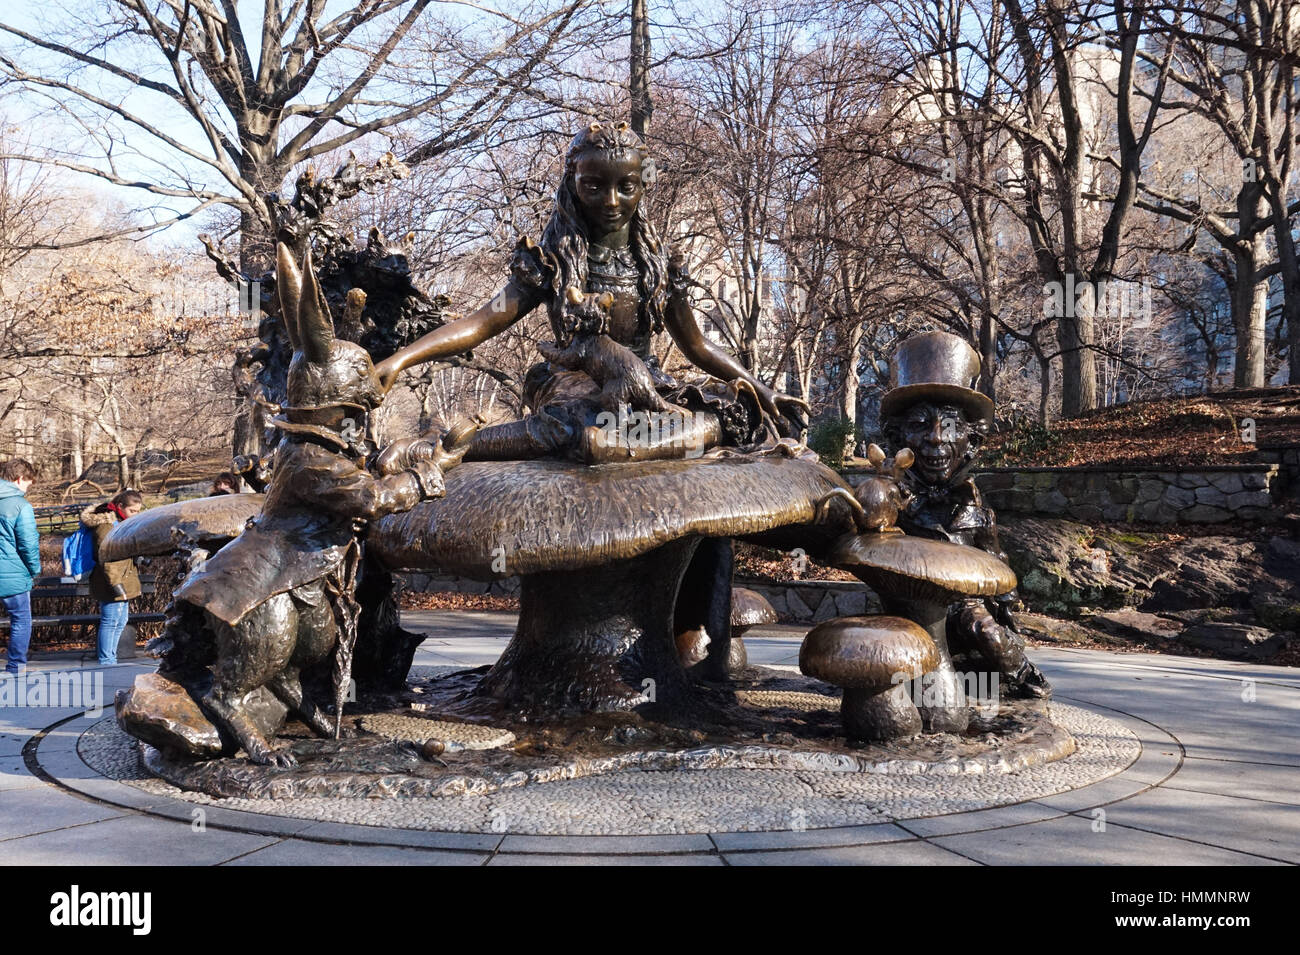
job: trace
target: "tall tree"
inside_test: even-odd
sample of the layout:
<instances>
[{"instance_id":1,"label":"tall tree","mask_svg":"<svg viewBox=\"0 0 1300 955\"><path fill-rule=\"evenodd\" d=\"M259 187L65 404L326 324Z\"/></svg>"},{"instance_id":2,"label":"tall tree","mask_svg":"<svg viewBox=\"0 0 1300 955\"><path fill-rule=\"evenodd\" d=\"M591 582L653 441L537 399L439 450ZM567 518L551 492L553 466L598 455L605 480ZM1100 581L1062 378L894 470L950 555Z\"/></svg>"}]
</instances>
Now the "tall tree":
<instances>
[{"instance_id":1,"label":"tall tree","mask_svg":"<svg viewBox=\"0 0 1300 955\"><path fill-rule=\"evenodd\" d=\"M546 90L546 76L559 73L552 63L587 10L599 10L594 0L475 4L476 16L467 19L460 4L445 1L441 18L432 16L433 0L363 0L340 7L323 0L263 0L260 15L239 11L237 0L92 0L83 16L66 10L56 21L27 30L14 13L0 19L0 31L10 39L0 56L0 76L44 98L85 132L85 148L60 157L28 156L186 206L134 230L142 231L185 219L213 205L232 205L241 213L241 271L257 275L270 264L273 212L265 197L278 191L295 166L418 121L422 136L402 158L410 166L474 141L506 114L515 100ZM123 142L133 145L134 159L124 159ZM159 160L146 174L142 156Z\"/></svg>"},{"instance_id":2,"label":"tall tree","mask_svg":"<svg viewBox=\"0 0 1300 955\"><path fill-rule=\"evenodd\" d=\"M1293 180L1296 109L1293 69L1283 54L1296 52L1300 34L1300 9L1284 0L1200 0L1161 11L1165 40L1140 54L1150 64L1159 64L1170 46L1177 52L1169 72L1170 84L1161 108L1172 116L1189 115L1201 124L1179 123L1182 134L1196 141L1209 127L1230 150L1232 188L1225 196L1207 164L1197 164L1195 190L1162 183L1148 171L1143 174L1139 207L1198 227L1218 246L1225 261L1236 341L1234 383L1240 387L1257 387L1265 384L1265 348L1269 277L1281 273L1288 328L1291 333L1292 381L1300 380L1300 269L1291 230L1298 204ZM1272 232L1279 255L1271 258L1267 239Z\"/></svg>"},{"instance_id":3,"label":"tall tree","mask_svg":"<svg viewBox=\"0 0 1300 955\"><path fill-rule=\"evenodd\" d=\"M1064 307L1055 318L1062 363L1062 412L1067 418L1097 407L1097 377L1094 350L1098 293L1113 281L1123 245L1126 222L1134 206L1143 153L1153 133L1171 51L1150 74L1140 75L1138 48L1154 19L1147 0L993 0L993 14L1005 17L1011 41L1005 51L988 51L983 66L991 73L1007 77L1015 104L1000 117L1021 151L1021 213L1043 282L1056 291ZM1102 91L1114 83L1114 143L1098 148L1095 109L1087 86ZM1144 111L1134 90L1140 79L1155 93ZM1102 150L1111 173L1101 176L1095 165Z\"/></svg>"}]
</instances>

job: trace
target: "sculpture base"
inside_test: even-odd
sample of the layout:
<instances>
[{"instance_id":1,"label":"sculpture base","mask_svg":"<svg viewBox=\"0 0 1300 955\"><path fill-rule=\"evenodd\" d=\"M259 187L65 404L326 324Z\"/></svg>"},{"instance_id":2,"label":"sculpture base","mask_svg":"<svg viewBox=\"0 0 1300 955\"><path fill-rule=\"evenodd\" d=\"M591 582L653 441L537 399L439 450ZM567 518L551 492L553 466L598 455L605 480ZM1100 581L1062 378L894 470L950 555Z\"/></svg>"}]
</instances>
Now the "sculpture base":
<instances>
[{"instance_id":1,"label":"sculpture base","mask_svg":"<svg viewBox=\"0 0 1300 955\"><path fill-rule=\"evenodd\" d=\"M629 770L769 769L820 772L942 776L1011 773L1068 756L1076 747L1069 733L1051 723L1046 704L1035 700L1003 703L995 715L977 715L967 735L942 734L861 746L844 743L838 697L819 681L754 667L739 684L699 686L689 720L653 720L634 712L588 714L543 726L512 719L505 705L495 714L479 713L471 723L447 711L473 694L485 668L416 680L400 698L362 700L348 718L354 736L337 741L312 738L300 726L291 747L300 764L289 769L256 765L241 757L193 761L143 747L148 768L175 786L220 797L288 799L370 797L422 797L491 793L513 788Z\"/></svg>"}]
</instances>

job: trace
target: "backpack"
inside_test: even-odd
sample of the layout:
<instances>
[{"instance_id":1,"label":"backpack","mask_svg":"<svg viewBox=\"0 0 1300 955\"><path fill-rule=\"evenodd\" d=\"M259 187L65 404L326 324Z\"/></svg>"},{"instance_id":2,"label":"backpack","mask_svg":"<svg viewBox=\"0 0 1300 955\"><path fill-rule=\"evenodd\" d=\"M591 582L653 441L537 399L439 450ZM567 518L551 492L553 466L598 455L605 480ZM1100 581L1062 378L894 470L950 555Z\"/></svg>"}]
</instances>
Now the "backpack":
<instances>
[{"instance_id":1,"label":"backpack","mask_svg":"<svg viewBox=\"0 0 1300 955\"><path fill-rule=\"evenodd\" d=\"M95 542L93 532L82 525L78 530L65 539L62 552L64 571L64 576L79 580L90 573L95 565Z\"/></svg>"}]
</instances>

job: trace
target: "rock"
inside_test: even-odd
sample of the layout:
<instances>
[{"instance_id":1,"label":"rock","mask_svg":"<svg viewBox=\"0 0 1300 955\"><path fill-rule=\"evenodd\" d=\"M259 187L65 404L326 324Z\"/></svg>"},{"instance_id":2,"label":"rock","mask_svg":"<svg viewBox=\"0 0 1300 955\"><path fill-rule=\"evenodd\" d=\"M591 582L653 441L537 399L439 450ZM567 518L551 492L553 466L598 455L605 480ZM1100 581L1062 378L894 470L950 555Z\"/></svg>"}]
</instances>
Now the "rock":
<instances>
[{"instance_id":1,"label":"rock","mask_svg":"<svg viewBox=\"0 0 1300 955\"><path fill-rule=\"evenodd\" d=\"M1130 609L1093 614L1084 620L1088 625L1116 636L1131 640L1144 641L1161 641L1175 638L1185 629L1182 622L1158 615Z\"/></svg>"},{"instance_id":2,"label":"rock","mask_svg":"<svg viewBox=\"0 0 1300 955\"><path fill-rule=\"evenodd\" d=\"M1211 476L1211 484L1217 489L1223 493L1229 495L1243 490L1243 483L1241 474L1236 472L1224 473Z\"/></svg>"},{"instance_id":3,"label":"rock","mask_svg":"<svg viewBox=\"0 0 1300 955\"><path fill-rule=\"evenodd\" d=\"M1270 538L1267 544L1268 553L1272 556L1285 560L1291 560L1300 561L1300 542L1279 536Z\"/></svg>"},{"instance_id":4,"label":"rock","mask_svg":"<svg viewBox=\"0 0 1300 955\"><path fill-rule=\"evenodd\" d=\"M1152 504L1160 500L1163 496L1165 492L1165 487L1161 482L1155 481L1146 481L1141 484L1133 503L1140 505Z\"/></svg>"},{"instance_id":5,"label":"rock","mask_svg":"<svg viewBox=\"0 0 1300 955\"><path fill-rule=\"evenodd\" d=\"M1171 486L1166 489L1163 499L1168 506L1176 510L1181 510L1195 504L1197 499L1196 492L1182 487Z\"/></svg>"},{"instance_id":6,"label":"rock","mask_svg":"<svg viewBox=\"0 0 1300 955\"><path fill-rule=\"evenodd\" d=\"M130 689L119 691L116 700L117 721L129 734L169 753L209 759L222 754L223 742L219 732L183 687L155 673L138 675Z\"/></svg>"},{"instance_id":7,"label":"rock","mask_svg":"<svg viewBox=\"0 0 1300 955\"><path fill-rule=\"evenodd\" d=\"M836 617L838 613L834 595L830 592L826 590L812 618L814 623L820 623Z\"/></svg>"},{"instance_id":8,"label":"rock","mask_svg":"<svg viewBox=\"0 0 1300 955\"><path fill-rule=\"evenodd\" d=\"M773 608L779 616L792 616L791 612L788 605L785 590L759 590L766 597Z\"/></svg>"},{"instance_id":9,"label":"rock","mask_svg":"<svg viewBox=\"0 0 1300 955\"><path fill-rule=\"evenodd\" d=\"M1252 601L1252 609L1259 622L1270 630L1300 632L1300 601L1289 601L1284 598L1261 596Z\"/></svg>"},{"instance_id":10,"label":"rock","mask_svg":"<svg viewBox=\"0 0 1300 955\"><path fill-rule=\"evenodd\" d=\"M1285 647L1285 639L1282 635L1262 628L1228 623L1204 623L1190 627L1181 634L1180 641L1189 645L1212 651L1224 657L1259 662L1269 660Z\"/></svg>"},{"instance_id":11,"label":"rock","mask_svg":"<svg viewBox=\"0 0 1300 955\"><path fill-rule=\"evenodd\" d=\"M1220 507L1199 503L1179 513L1179 520L1196 523L1220 523L1234 518L1232 512Z\"/></svg>"},{"instance_id":12,"label":"rock","mask_svg":"<svg viewBox=\"0 0 1300 955\"><path fill-rule=\"evenodd\" d=\"M850 592L838 594L834 599L838 616L859 616L867 614L867 594L863 592Z\"/></svg>"},{"instance_id":13,"label":"rock","mask_svg":"<svg viewBox=\"0 0 1300 955\"><path fill-rule=\"evenodd\" d=\"M1242 485L1244 489L1267 490L1269 486L1271 474L1263 471L1257 471L1255 472L1247 472L1242 475Z\"/></svg>"},{"instance_id":14,"label":"rock","mask_svg":"<svg viewBox=\"0 0 1300 955\"><path fill-rule=\"evenodd\" d=\"M1086 645L1098 642L1107 642L1119 645L1124 642L1105 634L1095 632L1074 622L1032 613L1020 612L1013 614L1017 630L1025 636L1044 642L1066 645Z\"/></svg>"},{"instance_id":15,"label":"rock","mask_svg":"<svg viewBox=\"0 0 1300 955\"><path fill-rule=\"evenodd\" d=\"M1272 497L1268 492L1255 490L1243 490L1228 496L1227 506L1234 511L1249 507L1260 507L1267 508L1272 506Z\"/></svg>"},{"instance_id":16,"label":"rock","mask_svg":"<svg viewBox=\"0 0 1300 955\"><path fill-rule=\"evenodd\" d=\"M1060 490L1054 489L1049 491L1035 493L1033 500L1033 507L1036 512L1051 514L1060 514L1066 509L1070 502Z\"/></svg>"},{"instance_id":17,"label":"rock","mask_svg":"<svg viewBox=\"0 0 1300 955\"><path fill-rule=\"evenodd\" d=\"M1131 522L1133 519L1134 508L1130 505L1118 504L1112 504L1103 508L1100 517L1105 520L1111 522Z\"/></svg>"},{"instance_id":18,"label":"rock","mask_svg":"<svg viewBox=\"0 0 1300 955\"><path fill-rule=\"evenodd\" d=\"M1227 502L1227 497L1224 492L1215 487L1207 486L1196 489L1196 501L1201 504L1206 504L1218 507L1226 506Z\"/></svg>"},{"instance_id":19,"label":"rock","mask_svg":"<svg viewBox=\"0 0 1300 955\"><path fill-rule=\"evenodd\" d=\"M1071 516L1082 521L1094 521L1103 518L1103 509L1095 504L1077 504L1071 508Z\"/></svg>"},{"instance_id":20,"label":"rock","mask_svg":"<svg viewBox=\"0 0 1300 955\"><path fill-rule=\"evenodd\" d=\"M1108 489L1110 501L1117 505L1125 505L1134 503L1137 499L1140 483L1138 477L1126 476L1117 481Z\"/></svg>"},{"instance_id":21,"label":"rock","mask_svg":"<svg viewBox=\"0 0 1300 955\"><path fill-rule=\"evenodd\" d=\"M800 592L794 588L787 588L786 593L787 615L799 621L806 621L811 619L813 615L813 609L806 604Z\"/></svg>"},{"instance_id":22,"label":"rock","mask_svg":"<svg viewBox=\"0 0 1300 955\"><path fill-rule=\"evenodd\" d=\"M1008 516L1000 520L1002 546L1020 580L1019 592L1031 611L1074 617L1089 607L1106 611L1128 609L1163 615L1176 611L1216 608L1216 612L1249 614L1251 607L1263 607L1269 619L1244 617L1241 623L1264 623L1273 630L1290 630L1291 607L1300 606L1300 544L1276 533L1227 536L1216 531L1180 537L1135 532L1126 526L1088 525L1057 519Z\"/></svg>"},{"instance_id":23,"label":"rock","mask_svg":"<svg viewBox=\"0 0 1300 955\"><path fill-rule=\"evenodd\" d=\"M170 488L165 496L174 501L207 497L211 489L211 481L202 481Z\"/></svg>"}]
</instances>

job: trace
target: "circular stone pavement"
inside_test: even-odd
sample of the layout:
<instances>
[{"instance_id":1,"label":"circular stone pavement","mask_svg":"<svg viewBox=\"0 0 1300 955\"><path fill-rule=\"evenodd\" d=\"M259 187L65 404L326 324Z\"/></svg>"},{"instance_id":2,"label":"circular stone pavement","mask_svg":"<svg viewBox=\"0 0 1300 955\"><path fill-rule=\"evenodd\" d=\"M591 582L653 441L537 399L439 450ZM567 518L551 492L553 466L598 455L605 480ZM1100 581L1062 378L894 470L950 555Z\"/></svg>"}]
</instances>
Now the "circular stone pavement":
<instances>
[{"instance_id":1,"label":"circular stone pavement","mask_svg":"<svg viewBox=\"0 0 1300 955\"><path fill-rule=\"evenodd\" d=\"M1076 751L1068 757L1012 773L930 776L754 769L627 771L476 795L427 798L358 798L220 799L181 790L153 776L143 764L136 741L121 731L111 717L91 725L78 741L78 754L93 770L151 796L265 815L410 830L537 835L660 835L717 832L770 832L841 827L972 811L1021 802L1084 787L1121 772L1138 758L1142 748L1136 735L1116 720L1071 705L1051 704L1051 720L1074 736Z\"/></svg>"}]
</instances>

